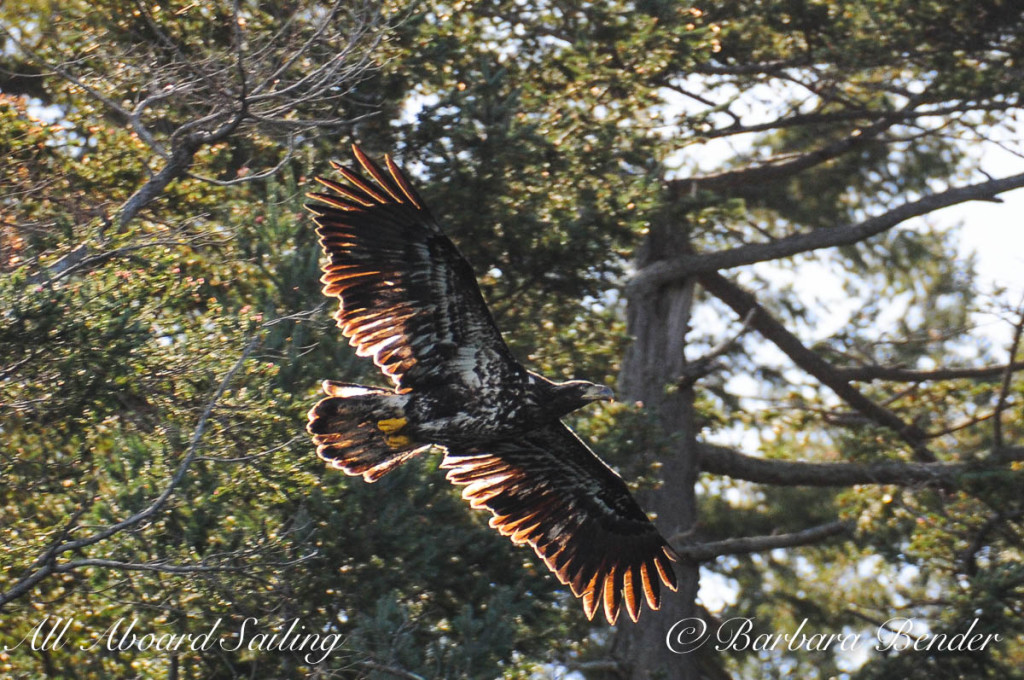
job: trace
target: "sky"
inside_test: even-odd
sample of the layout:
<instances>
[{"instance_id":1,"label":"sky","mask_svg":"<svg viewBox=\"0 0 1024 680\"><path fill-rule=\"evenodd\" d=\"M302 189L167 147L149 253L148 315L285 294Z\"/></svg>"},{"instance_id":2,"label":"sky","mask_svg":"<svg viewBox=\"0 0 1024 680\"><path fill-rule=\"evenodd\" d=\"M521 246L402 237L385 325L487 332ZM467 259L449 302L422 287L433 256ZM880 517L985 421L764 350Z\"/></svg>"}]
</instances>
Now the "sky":
<instances>
[{"instance_id":1,"label":"sky","mask_svg":"<svg viewBox=\"0 0 1024 680\"><path fill-rule=\"evenodd\" d=\"M976 256L977 289L984 295L994 295L998 289L1006 289L997 296L1013 308L1019 306L1024 299L1024 188L1000 195L1001 202L971 201L953 206L901 224L898 228L954 228L959 244L959 257ZM822 309L835 309L834 317L823 319L819 328L824 336L842 326L849 306L839 278L831 275L824 267L815 267L812 263L795 274L795 291L823 301ZM989 339L995 347L1008 347L1014 330L1010 318L979 314L975 318L975 333ZM991 176L999 178L1024 172L1024 160L996 147L990 147L982 156L982 166ZM962 180L957 186L968 183Z\"/></svg>"},{"instance_id":2,"label":"sky","mask_svg":"<svg viewBox=\"0 0 1024 680\"><path fill-rule=\"evenodd\" d=\"M935 213L937 218L949 224L961 224L960 235L961 253L975 252L978 258L977 269L983 289L998 286L1007 287L1007 300L1019 304L1024 296L1024 188L1001 194L1002 203L975 201L951 207ZM982 154L982 165L993 177L1003 177L1024 172L1024 158L990 145ZM1006 341L1010 340L1009 324L1001 324L1002 328L995 332ZM1024 152L1024 144L1018 142L1017 146Z\"/></svg>"}]
</instances>

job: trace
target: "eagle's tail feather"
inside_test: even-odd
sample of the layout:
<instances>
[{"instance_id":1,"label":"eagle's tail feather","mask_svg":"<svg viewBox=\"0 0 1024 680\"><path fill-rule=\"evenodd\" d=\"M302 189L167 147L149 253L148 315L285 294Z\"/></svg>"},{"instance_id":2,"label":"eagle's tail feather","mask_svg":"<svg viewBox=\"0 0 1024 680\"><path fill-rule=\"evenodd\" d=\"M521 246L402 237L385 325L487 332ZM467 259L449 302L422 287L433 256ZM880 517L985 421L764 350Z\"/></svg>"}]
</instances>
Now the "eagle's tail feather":
<instances>
[{"instance_id":1,"label":"eagle's tail feather","mask_svg":"<svg viewBox=\"0 0 1024 680\"><path fill-rule=\"evenodd\" d=\"M402 408L402 396L386 390L325 380L324 390L329 396L316 404L310 411L307 429L313 436L318 455L332 466L350 475L361 475L368 482L374 482L407 460L429 448L402 433L406 421Z\"/></svg>"}]
</instances>

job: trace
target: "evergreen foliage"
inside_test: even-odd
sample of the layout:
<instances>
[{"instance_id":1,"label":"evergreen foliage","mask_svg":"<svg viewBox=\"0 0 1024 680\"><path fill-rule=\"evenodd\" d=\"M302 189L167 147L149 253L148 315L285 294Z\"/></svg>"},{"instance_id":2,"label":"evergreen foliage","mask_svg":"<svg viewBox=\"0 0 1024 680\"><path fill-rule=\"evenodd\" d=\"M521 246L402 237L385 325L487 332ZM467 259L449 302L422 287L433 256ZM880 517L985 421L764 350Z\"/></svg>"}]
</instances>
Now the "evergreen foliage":
<instances>
[{"instance_id":1,"label":"evergreen foliage","mask_svg":"<svg viewBox=\"0 0 1024 680\"><path fill-rule=\"evenodd\" d=\"M998 143L1018 153L1024 16L1016 2L714 0L694 7L663 0L230 3L8 0L0 6L0 675L5 677L356 678L622 677L1019 678L1024 662L1022 324L1017 291L985 290L971 258L957 255L956 232L928 218L941 206L992 198L1024 184L1023 177L992 178L983 152ZM584 412L572 423L636 486L670 539L696 561L679 569L731 586L725 606L712 612L681 603L715 625L736 617L755 618L757 631L873 632L889 618L915 618L930 633L999 633L1001 641L975 652L790 650L704 652L694 664L663 648L671 620L653 613L630 633L590 623L531 553L496 535L436 470L436 457L410 463L373 485L323 469L303 428L323 378L384 384L335 331L318 282L319 251L302 193L353 138L374 155L393 152L469 260L512 350L530 367L553 377L636 384L635 360L684 343L687 374L645 376L650 396ZM303 634L339 637L331 654L232 648L233 637L253 617L268 634L299 620ZM226 644L207 651L115 648L132 619L137 633L201 635L217 622ZM837 276L849 298L848 321L833 331L819 331L831 314L800 281L817 267ZM644 341L643 314L683 308L691 312L687 336ZM33 631L70 619L66 646L32 650ZM995 318L1012 332L1013 346L994 345L980 320ZM747 315L735 282L755 292L759 312ZM739 537L767 538L750 552L726 543ZM689 498L697 509L671 515L671 500ZM650 631L660 650L642 646L636 631ZM742 452L707 444L728 441L748 445Z\"/></svg>"}]
</instances>

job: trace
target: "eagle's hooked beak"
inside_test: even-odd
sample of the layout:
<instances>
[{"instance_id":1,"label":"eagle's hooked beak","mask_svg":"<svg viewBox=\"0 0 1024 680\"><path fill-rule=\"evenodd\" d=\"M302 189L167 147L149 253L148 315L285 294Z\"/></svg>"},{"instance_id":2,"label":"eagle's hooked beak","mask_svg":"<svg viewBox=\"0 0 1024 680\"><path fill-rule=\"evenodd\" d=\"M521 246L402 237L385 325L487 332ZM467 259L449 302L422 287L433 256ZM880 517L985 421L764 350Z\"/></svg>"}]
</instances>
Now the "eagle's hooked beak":
<instances>
[{"instance_id":1,"label":"eagle's hooked beak","mask_svg":"<svg viewBox=\"0 0 1024 680\"><path fill-rule=\"evenodd\" d=\"M614 401L614 392L607 386L596 384L591 384L583 396L589 401Z\"/></svg>"}]
</instances>

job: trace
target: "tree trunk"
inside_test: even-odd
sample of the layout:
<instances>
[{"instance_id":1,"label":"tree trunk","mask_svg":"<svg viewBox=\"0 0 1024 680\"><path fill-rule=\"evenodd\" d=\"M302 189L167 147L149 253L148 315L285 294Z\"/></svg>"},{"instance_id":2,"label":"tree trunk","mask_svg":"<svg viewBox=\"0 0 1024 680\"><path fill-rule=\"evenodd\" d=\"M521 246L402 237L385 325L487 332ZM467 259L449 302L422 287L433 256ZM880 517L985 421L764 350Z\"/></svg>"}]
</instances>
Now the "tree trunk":
<instances>
[{"instance_id":1,"label":"tree trunk","mask_svg":"<svg viewBox=\"0 0 1024 680\"><path fill-rule=\"evenodd\" d=\"M679 544L678 536L689 531L696 521L695 483L697 474L696 429L692 388L668 389L682 374L686 361L684 351L695 291L695 281L690 279L638 294L628 300L627 315L628 330L634 340L624 359L618 382L621 399L640 402L654 415L663 435L678 442L671 457L661 460L664 484L659 489L640 494L640 502L647 511L657 515L655 522L662 534L675 544ZM630 680L670 679L693 680L703 677L697 653L676 654L666 645L666 638L675 623L697 615L695 604L699 574L697 566L676 563L675 568L679 583L678 593L666 592L660 612L647 612L636 625L626 621L619 624L612 652ZM689 252L685 230L677 222L673 225L654 225L637 257L637 270L657 261Z\"/></svg>"}]
</instances>

